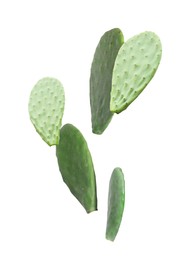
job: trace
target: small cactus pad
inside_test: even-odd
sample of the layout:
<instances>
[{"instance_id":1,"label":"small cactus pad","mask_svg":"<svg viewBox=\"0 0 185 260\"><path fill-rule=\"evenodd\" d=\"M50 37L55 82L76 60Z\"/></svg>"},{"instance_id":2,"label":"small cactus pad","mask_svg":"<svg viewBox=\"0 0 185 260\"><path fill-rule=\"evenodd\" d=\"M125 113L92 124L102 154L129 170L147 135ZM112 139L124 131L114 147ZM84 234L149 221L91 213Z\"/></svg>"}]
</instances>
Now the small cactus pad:
<instances>
[{"instance_id":1,"label":"small cactus pad","mask_svg":"<svg viewBox=\"0 0 185 260\"><path fill-rule=\"evenodd\" d=\"M137 35L125 42L123 46L119 50L115 63L113 71L110 110L113 112L119 113L126 109L137 97L143 90L147 85L153 77L157 69L161 59L162 52L162 48L161 43L159 37L155 33L151 32L144 32L138 35Z\"/></svg>"},{"instance_id":2,"label":"small cactus pad","mask_svg":"<svg viewBox=\"0 0 185 260\"><path fill-rule=\"evenodd\" d=\"M36 130L40 135L45 142L50 146L55 145L59 143L60 129L62 121L63 114L65 101L64 90L62 84L56 79L47 77L39 80L32 90L30 95L29 104L29 110L30 118Z\"/></svg>"},{"instance_id":3,"label":"small cactus pad","mask_svg":"<svg viewBox=\"0 0 185 260\"><path fill-rule=\"evenodd\" d=\"M90 97L91 113L92 129L93 133L97 134L101 134L106 128L111 120L113 114L110 110L110 95L112 83L112 74L115 60L119 50L122 45L124 41L123 35L120 29L116 28L106 32L101 38L96 49L93 60L91 68L90 83Z\"/></svg>"},{"instance_id":4,"label":"small cactus pad","mask_svg":"<svg viewBox=\"0 0 185 260\"><path fill-rule=\"evenodd\" d=\"M109 184L108 205L107 221L106 234L106 239L113 241L114 241L115 238L118 232L121 222L124 208L125 200L125 185L124 176L122 170L119 168L115 168L111 176L110 182Z\"/></svg>"},{"instance_id":5,"label":"small cactus pad","mask_svg":"<svg viewBox=\"0 0 185 260\"><path fill-rule=\"evenodd\" d=\"M59 145L56 146L56 153L58 161L59 168L64 181L72 193L82 205L88 213L97 210L97 206L96 183L95 174L92 160L91 155L86 142L82 134L77 128L70 124L65 124L62 128L60 132L60 138Z\"/></svg>"}]
</instances>

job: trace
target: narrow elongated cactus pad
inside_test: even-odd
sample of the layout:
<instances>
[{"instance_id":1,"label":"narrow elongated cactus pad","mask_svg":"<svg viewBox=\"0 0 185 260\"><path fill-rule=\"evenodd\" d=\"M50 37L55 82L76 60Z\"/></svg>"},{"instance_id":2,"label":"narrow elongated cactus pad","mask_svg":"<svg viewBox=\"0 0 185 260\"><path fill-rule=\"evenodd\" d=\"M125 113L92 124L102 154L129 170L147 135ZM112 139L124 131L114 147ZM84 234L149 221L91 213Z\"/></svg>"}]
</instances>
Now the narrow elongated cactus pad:
<instances>
[{"instance_id":1,"label":"narrow elongated cactus pad","mask_svg":"<svg viewBox=\"0 0 185 260\"><path fill-rule=\"evenodd\" d=\"M106 239L113 241L114 241L115 238L118 232L121 222L124 208L125 200L125 185L124 176L122 170L119 168L115 168L111 176L110 182L109 184L108 205L107 221L106 234Z\"/></svg>"},{"instance_id":2,"label":"narrow elongated cactus pad","mask_svg":"<svg viewBox=\"0 0 185 260\"><path fill-rule=\"evenodd\" d=\"M60 129L62 121L63 114L65 101L64 90L62 85L56 78L44 78L39 80L32 90L30 95L29 104L29 110L30 118L36 130L47 144L51 146L59 143Z\"/></svg>"},{"instance_id":3,"label":"narrow elongated cactus pad","mask_svg":"<svg viewBox=\"0 0 185 260\"><path fill-rule=\"evenodd\" d=\"M118 52L124 41L123 35L120 29L116 28L106 32L101 38L99 42L95 52L94 57L91 68L90 83L90 97L91 113L92 129L93 133L100 134L105 130L111 120L113 114L110 110L110 95L112 83L112 74L115 60Z\"/></svg>"},{"instance_id":4,"label":"narrow elongated cactus pad","mask_svg":"<svg viewBox=\"0 0 185 260\"><path fill-rule=\"evenodd\" d=\"M162 48L160 40L158 36L152 32L145 32L131 38L127 41L124 44L120 49L117 56L114 67L113 71L112 86L111 95L110 110L113 112L119 113L126 109L137 97L140 94L150 81L154 75L157 69L161 59L162 52Z\"/></svg>"},{"instance_id":5,"label":"narrow elongated cactus pad","mask_svg":"<svg viewBox=\"0 0 185 260\"><path fill-rule=\"evenodd\" d=\"M59 145L56 146L56 153L58 161L59 168L64 181L67 185L71 192L78 200L82 205L88 213L97 210L97 206L96 183L95 174L92 160L91 155L86 142L82 134L77 128L70 124L65 124L62 128L60 132L60 138Z\"/></svg>"}]
</instances>

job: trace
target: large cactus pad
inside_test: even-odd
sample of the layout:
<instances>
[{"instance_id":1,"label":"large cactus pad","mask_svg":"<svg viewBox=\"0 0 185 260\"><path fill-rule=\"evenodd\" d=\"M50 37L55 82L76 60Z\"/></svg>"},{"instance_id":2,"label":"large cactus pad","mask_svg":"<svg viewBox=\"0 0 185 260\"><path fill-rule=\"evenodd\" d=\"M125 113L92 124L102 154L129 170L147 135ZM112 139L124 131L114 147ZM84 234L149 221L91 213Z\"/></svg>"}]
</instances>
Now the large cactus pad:
<instances>
[{"instance_id":1,"label":"large cactus pad","mask_svg":"<svg viewBox=\"0 0 185 260\"><path fill-rule=\"evenodd\" d=\"M125 185L124 176L122 170L119 168L115 168L111 176L110 182L109 184L108 205L107 221L106 234L106 238L109 240L114 241L115 238L118 232L121 222L124 208L125 200Z\"/></svg>"},{"instance_id":2,"label":"large cactus pad","mask_svg":"<svg viewBox=\"0 0 185 260\"><path fill-rule=\"evenodd\" d=\"M97 210L97 206L96 183L95 174L92 160L91 155L86 142L82 134L77 128L70 124L65 124L62 128L60 132L60 138L59 145L56 146L56 153L58 161L59 168L64 181L67 185L71 192L78 200L82 205L88 213Z\"/></svg>"},{"instance_id":3,"label":"large cactus pad","mask_svg":"<svg viewBox=\"0 0 185 260\"><path fill-rule=\"evenodd\" d=\"M95 52L94 57L91 68L90 83L90 95L91 113L92 129L93 133L100 134L105 130L109 123L111 119L113 114L110 110L110 95L112 83L112 74L115 60L118 52L124 41L122 33L119 29L116 28L106 32L101 38L99 42Z\"/></svg>"},{"instance_id":4,"label":"large cactus pad","mask_svg":"<svg viewBox=\"0 0 185 260\"><path fill-rule=\"evenodd\" d=\"M45 142L50 146L58 144L59 140L60 130L64 108L65 99L64 94L64 90L62 85L57 79L53 78L44 78L39 80L32 90L30 95L29 104L29 110L30 118L36 130L40 135Z\"/></svg>"},{"instance_id":5,"label":"large cactus pad","mask_svg":"<svg viewBox=\"0 0 185 260\"><path fill-rule=\"evenodd\" d=\"M124 44L120 49L117 56L114 67L113 71L112 86L111 95L110 110L113 112L119 113L124 110L132 103L148 84L154 75L157 69L161 59L162 49L160 40L158 36L152 32L145 32L131 38L127 41Z\"/></svg>"}]
</instances>

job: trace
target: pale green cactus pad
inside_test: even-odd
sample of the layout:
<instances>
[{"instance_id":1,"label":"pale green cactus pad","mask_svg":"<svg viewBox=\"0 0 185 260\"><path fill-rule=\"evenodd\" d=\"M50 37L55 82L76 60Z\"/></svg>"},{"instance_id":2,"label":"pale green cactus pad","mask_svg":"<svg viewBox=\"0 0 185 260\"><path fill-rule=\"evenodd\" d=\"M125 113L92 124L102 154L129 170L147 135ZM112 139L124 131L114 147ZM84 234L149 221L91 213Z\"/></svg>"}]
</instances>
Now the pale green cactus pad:
<instances>
[{"instance_id":1,"label":"pale green cactus pad","mask_svg":"<svg viewBox=\"0 0 185 260\"><path fill-rule=\"evenodd\" d=\"M61 127L64 108L65 101L64 90L62 84L57 79L48 77L40 80L37 83L33 88L30 95L29 104L29 110L30 118L36 130L40 135L45 142L50 146L55 145L59 143L60 131L60 127Z\"/></svg>"},{"instance_id":2,"label":"pale green cactus pad","mask_svg":"<svg viewBox=\"0 0 185 260\"><path fill-rule=\"evenodd\" d=\"M126 109L138 96L143 90L147 85L153 77L157 69L161 59L162 52L162 48L161 43L159 37L155 33L147 31L133 37L126 41L119 51L116 59L113 71L112 86L111 94L110 109L113 112L119 113Z\"/></svg>"},{"instance_id":3,"label":"pale green cactus pad","mask_svg":"<svg viewBox=\"0 0 185 260\"><path fill-rule=\"evenodd\" d=\"M111 120L113 114L110 110L110 95L112 83L112 74L115 60L118 52L124 41L123 35L120 29L116 28L106 32L101 38L97 46L94 56L91 68L90 83L90 97L91 113L92 129L93 133L97 134L101 134L106 128Z\"/></svg>"},{"instance_id":4,"label":"pale green cactus pad","mask_svg":"<svg viewBox=\"0 0 185 260\"><path fill-rule=\"evenodd\" d=\"M91 155L87 145L86 141L81 133L77 128L70 124L65 124L62 128L60 132L60 138L59 145L56 146L56 153L58 161L59 168L63 179L66 184L72 193L82 205L85 209L87 213L97 210L96 180L95 175L94 168Z\"/></svg>"},{"instance_id":5,"label":"pale green cactus pad","mask_svg":"<svg viewBox=\"0 0 185 260\"><path fill-rule=\"evenodd\" d=\"M109 241L114 241L118 232L122 219L123 212L125 203L125 182L123 173L121 169L117 167L118 168L115 168L111 176L111 177L109 185L108 204L107 222L106 231L106 239L111 240Z\"/></svg>"}]
</instances>

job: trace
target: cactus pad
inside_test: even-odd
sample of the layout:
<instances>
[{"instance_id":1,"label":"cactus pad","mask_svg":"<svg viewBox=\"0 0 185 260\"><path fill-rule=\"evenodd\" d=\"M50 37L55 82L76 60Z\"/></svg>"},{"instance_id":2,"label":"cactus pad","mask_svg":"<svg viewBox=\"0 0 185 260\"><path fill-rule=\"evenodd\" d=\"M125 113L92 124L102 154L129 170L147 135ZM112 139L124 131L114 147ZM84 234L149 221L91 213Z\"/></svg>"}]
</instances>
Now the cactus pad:
<instances>
[{"instance_id":1,"label":"cactus pad","mask_svg":"<svg viewBox=\"0 0 185 260\"><path fill-rule=\"evenodd\" d=\"M113 112L119 113L126 109L137 97L143 90L147 85L153 77L157 69L161 59L162 52L162 48L160 40L158 36L152 32L145 32L131 38L127 41L124 44L120 49L117 56L114 67L113 71L112 86L111 95L110 110Z\"/></svg>"},{"instance_id":2,"label":"cactus pad","mask_svg":"<svg viewBox=\"0 0 185 260\"><path fill-rule=\"evenodd\" d=\"M97 210L97 206L96 183L95 174L92 160L91 155L86 142L80 131L77 128L70 124L65 124L60 131L60 138L59 145L56 146L56 153L58 161L59 168L64 181L72 193L82 205L88 213Z\"/></svg>"},{"instance_id":3,"label":"cactus pad","mask_svg":"<svg viewBox=\"0 0 185 260\"><path fill-rule=\"evenodd\" d=\"M93 133L100 134L105 130L111 120L113 114L110 110L110 95L112 83L112 74L115 60L118 52L124 41L122 33L119 28L116 28L106 32L101 38L96 49L93 60L91 68L90 83L90 95L91 113L92 129Z\"/></svg>"},{"instance_id":4,"label":"cactus pad","mask_svg":"<svg viewBox=\"0 0 185 260\"><path fill-rule=\"evenodd\" d=\"M108 205L107 221L106 234L106 239L113 241L114 241L115 238L118 232L121 222L124 208L125 200L125 185L124 176L121 169L119 168L115 168L111 176L110 182L109 184Z\"/></svg>"},{"instance_id":5,"label":"cactus pad","mask_svg":"<svg viewBox=\"0 0 185 260\"><path fill-rule=\"evenodd\" d=\"M30 95L29 104L29 110L30 118L36 130L47 144L51 146L59 143L60 130L64 108L65 99L64 94L64 90L62 85L57 79L51 78L44 78L39 80L32 90Z\"/></svg>"}]
</instances>

